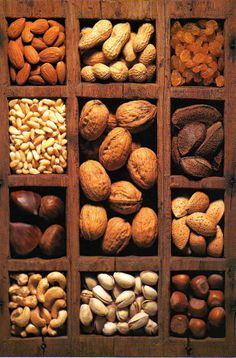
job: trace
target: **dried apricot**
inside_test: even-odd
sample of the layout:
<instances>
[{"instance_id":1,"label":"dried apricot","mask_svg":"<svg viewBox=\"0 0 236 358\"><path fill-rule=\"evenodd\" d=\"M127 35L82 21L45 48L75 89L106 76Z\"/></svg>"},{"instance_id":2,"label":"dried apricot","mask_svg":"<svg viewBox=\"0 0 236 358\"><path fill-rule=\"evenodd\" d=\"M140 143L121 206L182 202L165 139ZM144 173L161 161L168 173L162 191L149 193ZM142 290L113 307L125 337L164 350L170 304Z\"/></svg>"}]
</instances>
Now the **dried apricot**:
<instances>
[{"instance_id":1,"label":"dried apricot","mask_svg":"<svg viewBox=\"0 0 236 358\"><path fill-rule=\"evenodd\" d=\"M215 40L221 44L223 47L224 43L224 37L222 33L221 32L217 32L215 39Z\"/></svg>"},{"instance_id":2,"label":"dried apricot","mask_svg":"<svg viewBox=\"0 0 236 358\"><path fill-rule=\"evenodd\" d=\"M209 63L208 66L213 69L213 70L215 73L218 69L218 65L216 61L213 61Z\"/></svg>"},{"instance_id":3,"label":"dried apricot","mask_svg":"<svg viewBox=\"0 0 236 358\"><path fill-rule=\"evenodd\" d=\"M210 27L211 27L215 30L217 30L219 26L218 27L218 23L214 20L208 20L205 25L207 28Z\"/></svg>"},{"instance_id":4,"label":"dried apricot","mask_svg":"<svg viewBox=\"0 0 236 358\"><path fill-rule=\"evenodd\" d=\"M201 47L197 42L193 42L193 43L187 45L186 48L190 51L194 53L196 53L200 51Z\"/></svg>"},{"instance_id":5,"label":"dried apricot","mask_svg":"<svg viewBox=\"0 0 236 358\"><path fill-rule=\"evenodd\" d=\"M193 43L195 41L195 37L190 33L192 32L185 32L183 37L184 41L184 42L190 44L188 43Z\"/></svg>"},{"instance_id":6,"label":"dried apricot","mask_svg":"<svg viewBox=\"0 0 236 358\"><path fill-rule=\"evenodd\" d=\"M213 35L215 31L213 27L212 26L208 26L207 28L206 26L206 30L205 28L204 32L207 36L212 35Z\"/></svg>"},{"instance_id":7,"label":"dried apricot","mask_svg":"<svg viewBox=\"0 0 236 358\"><path fill-rule=\"evenodd\" d=\"M197 65L204 62L205 58L205 55L202 53L196 53L193 57L193 59L192 59L195 64Z\"/></svg>"},{"instance_id":8,"label":"dried apricot","mask_svg":"<svg viewBox=\"0 0 236 358\"><path fill-rule=\"evenodd\" d=\"M219 57L221 55L222 51L220 43L216 41L212 41L214 42L210 42L209 45L209 49L210 53L211 53L216 56Z\"/></svg>"},{"instance_id":9,"label":"dried apricot","mask_svg":"<svg viewBox=\"0 0 236 358\"><path fill-rule=\"evenodd\" d=\"M224 85L224 76L220 75L221 76L216 77L215 82L218 88L219 87L223 87Z\"/></svg>"},{"instance_id":10,"label":"dried apricot","mask_svg":"<svg viewBox=\"0 0 236 358\"><path fill-rule=\"evenodd\" d=\"M171 34L175 34L180 30L182 29L182 26L179 21L175 21L171 28Z\"/></svg>"},{"instance_id":11,"label":"dried apricot","mask_svg":"<svg viewBox=\"0 0 236 358\"><path fill-rule=\"evenodd\" d=\"M177 38L181 41L184 42L184 33L185 35L184 31L180 30L176 33Z\"/></svg>"},{"instance_id":12,"label":"dried apricot","mask_svg":"<svg viewBox=\"0 0 236 358\"><path fill-rule=\"evenodd\" d=\"M214 84L214 78L212 77L208 78L203 79L203 85L208 86L212 84L213 82Z\"/></svg>"},{"instance_id":13,"label":"dried apricot","mask_svg":"<svg viewBox=\"0 0 236 358\"><path fill-rule=\"evenodd\" d=\"M189 60L185 62L184 63L186 68L191 68L195 66L194 61L193 63L192 59Z\"/></svg>"},{"instance_id":14,"label":"dried apricot","mask_svg":"<svg viewBox=\"0 0 236 358\"><path fill-rule=\"evenodd\" d=\"M200 72L201 77L204 78L208 78L212 77L214 73L213 69L208 67L207 69Z\"/></svg>"},{"instance_id":15,"label":"dried apricot","mask_svg":"<svg viewBox=\"0 0 236 358\"><path fill-rule=\"evenodd\" d=\"M184 50L180 53L180 60L184 63L189 60L191 59L191 55L189 50L186 49Z\"/></svg>"},{"instance_id":16,"label":"dried apricot","mask_svg":"<svg viewBox=\"0 0 236 358\"><path fill-rule=\"evenodd\" d=\"M176 86L174 87L181 85L182 80L182 76L181 75L178 71L174 70L173 70L171 74L171 82L172 86Z\"/></svg>"},{"instance_id":17,"label":"dried apricot","mask_svg":"<svg viewBox=\"0 0 236 358\"><path fill-rule=\"evenodd\" d=\"M182 43L180 41L175 34L174 34L171 39L171 46L173 49L177 46L175 45Z\"/></svg>"},{"instance_id":18,"label":"dried apricot","mask_svg":"<svg viewBox=\"0 0 236 358\"><path fill-rule=\"evenodd\" d=\"M181 52L184 50L184 46L180 44L177 44L175 48L175 54L178 56L180 56Z\"/></svg>"},{"instance_id":19,"label":"dried apricot","mask_svg":"<svg viewBox=\"0 0 236 358\"><path fill-rule=\"evenodd\" d=\"M187 84L188 83L191 82L193 78L193 74L192 70L188 69L185 69L182 74L182 75L185 79Z\"/></svg>"}]
</instances>

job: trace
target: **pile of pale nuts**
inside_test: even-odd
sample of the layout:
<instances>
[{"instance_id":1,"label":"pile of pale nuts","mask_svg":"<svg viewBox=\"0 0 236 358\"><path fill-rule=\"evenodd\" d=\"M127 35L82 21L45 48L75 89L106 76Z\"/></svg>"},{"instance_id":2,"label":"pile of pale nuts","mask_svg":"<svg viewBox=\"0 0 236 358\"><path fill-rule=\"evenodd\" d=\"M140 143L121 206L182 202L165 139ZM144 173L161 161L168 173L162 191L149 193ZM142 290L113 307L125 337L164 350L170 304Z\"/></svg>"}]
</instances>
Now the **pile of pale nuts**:
<instances>
[{"instance_id":1,"label":"pile of pale nuts","mask_svg":"<svg viewBox=\"0 0 236 358\"><path fill-rule=\"evenodd\" d=\"M91 159L87 160L80 165L80 182L83 193L91 202L82 206L80 216L80 230L83 238L91 241L102 238L102 251L106 254L113 255L119 254L129 243L131 236L136 246L143 248L149 248L154 244L158 233L158 218L154 210L149 207L142 207L143 194L137 187L145 191L153 187L157 180L157 156L150 148L134 145L132 134L146 130L154 121L156 114L156 106L147 101L141 100L135 100L121 104L117 109L115 114L110 113L105 104L98 100L90 100L84 106L80 116L79 127L81 137L89 143L84 152L88 155L90 143L97 148L95 155L97 160ZM124 180L116 181L112 183L107 171L113 172L126 167L131 181ZM106 208L98 202L107 202L109 207L116 215L108 220ZM132 219L132 228L129 222L117 214L125 216ZM106 136L102 136L105 132L109 132ZM129 215L136 214L134 218Z\"/></svg>"},{"instance_id":2,"label":"pile of pale nuts","mask_svg":"<svg viewBox=\"0 0 236 358\"><path fill-rule=\"evenodd\" d=\"M50 174L54 173L63 174L67 166L67 151L66 146L67 142L66 135L66 105L62 99L53 100L51 99L36 99L22 98L9 101L9 119L10 125L9 129L10 141L10 167L13 173L20 174Z\"/></svg>"},{"instance_id":3,"label":"pile of pale nuts","mask_svg":"<svg viewBox=\"0 0 236 358\"><path fill-rule=\"evenodd\" d=\"M158 274L151 271L143 271L139 274L134 276L123 272L116 272L112 274L104 273L97 274L97 277L86 276L84 279L84 285L85 289L82 290L80 297L83 303L80 307L80 319L84 333L94 333L110 336L116 333L123 335L136 334L158 335L158 330L157 317L158 311L157 296L158 296L156 288L158 283Z\"/></svg>"},{"instance_id":4,"label":"pile of pale nuts","mask_svg":"<svg viewBox=\"0 0 236 358\"><path fill-rule=\"evenodd\" d=\"M19 336L23 338L30 336L46 336L44 335L55 336L65 334L67 315L66 304L66 277L60 272L54 271L43 277L40 273L21 273L9 275L14 283L10 286L9 291L10 300L8 306L11 311L10 317L11 325L11 329L10 331L13 336Z\"/></svg>"},{"instance_id":5,"label":"pile of pale nuts","mask_svg":"<svg viewBox=\"0 0 236 358\"><path fill-rule=\"evenodd\" d=\"M81 30L81 37L79 41L79 49L82 55L81 62L85 65L81 70L81 76L84 81L93 82L97 80L106 80L111 79L117 82L123 82L127 80L131 82L152 82L156 72L156 67L155 63L156 57L156 49L154 45L149 42L155 30L154 26L150 23L143 23L138 29L137 33L131 31L130 23L117 23L114 27L109 20L99 20L92 28L86 27Z\"/></svg>"}]
</instances>

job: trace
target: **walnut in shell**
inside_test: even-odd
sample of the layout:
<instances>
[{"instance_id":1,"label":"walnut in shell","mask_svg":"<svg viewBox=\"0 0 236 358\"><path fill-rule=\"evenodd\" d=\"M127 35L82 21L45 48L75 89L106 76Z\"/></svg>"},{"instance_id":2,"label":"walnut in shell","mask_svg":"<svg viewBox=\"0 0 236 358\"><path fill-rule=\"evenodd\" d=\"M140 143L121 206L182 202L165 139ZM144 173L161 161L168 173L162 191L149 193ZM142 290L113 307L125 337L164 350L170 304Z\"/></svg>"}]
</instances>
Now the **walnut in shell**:
<instances>
[{"instance_id":1,"label":"walnut in shell","mask_svg":"<svg viewBox=\"0 0 236 358\"><path fill-rule=\"evenodd\" d=\"M131 154L128 161L127 166L130 175L133 181L140 187L144 189L148 189L152 187L155 183L157 179L157 158L154 152L150 149L145 147L141 147L141 148L134 150Z\"/></svg>"},{"instance_id":2,"label":"walnut in shell","mask_svg":"<svg viewBox=\"0 0 236 358\"><path fill-rule=\"evenodd\" d=\"M147 248L151 246L153 244L157 237L158 231L158 219L156 214L153 209L146 207L144 207L140 209L140 210L136 215L133 220L132 225L132 237L135 244L140 247Z\"/></svg>"},{"instance_id":3,"label":"walnut in shell","mask_svg":"<svg viewBox=\"0 0 236 358\"><path fill-rule=\"evenodd\" d=\"M111 183L110 179L102 165L98 162L93 160L89 160L85 162L80 166L80 181L82 189L84 193L87 198L93 201L100 201L104 200L109 196L111 187Z\"/></svg>"},{"instance_id":4,"label":"walnut in shell","mask_svg":"<svg viewBox=\"0 0 236 358\"><path fill-rule=\"evenodd\" d=\"M116 170L122 167L126 162L131 151L132 139L131 135L128 130L124 129L125 128L116 127L108 133L101 145L99 151L99 160L106 169L111 171Z\"/></svg>"},{"instance_id":5,"label":"walnut in shell","mask_svg":"<svg viewBox=\"0 0 236 358\"><path fill-rule=\"evenodd\" d=\"M108 222L104 237L103 236L102 247L104 253L109 254L117 254L121 252L128 244L131 236L131 228L130 224L123 219L118 217L112 217Z\"/></svg>"},{"instance_id":6,"label":"walnut in shell","mask_svg":"<svg viewBox=\"0 0 236 358\"><path fill-rule=\"evenodd\" d=\"M111 208L112 209L117 212L125 215L134 213L140 209L142 202L142 193L131 183L127 181L120 181L113 183L111 186L111 192L108 201Z\"/></svg>"},{"instance_id":7,"label":"walnut in shell","mask_svg":"<svg viewBox=\"0 0 236 358\"><path fill-rule=\"evenodd\" d=\"M86 103L83 108L80 116L79 127L80 133L83 138L90 141L97 140L95 139L99 138L104 131L107 125L109 114L107 107L99 100L91 100Z\"/></svg>"},{"instance_id":8,"label":"walnut in shell","mask_svg":"<svg viewBox=\"0 0 236 358\"><path fill-rule=\"evenodd\" d=\"M103 207L94 205L86 204L82 207L80 214L80 230L82 235L84 239L89 240L95 240L101 237L104 233L106 229L107 225L107 215L106 211Z\"/></svg>"},{"instance_id":9,"label":"walnut in shell","mask_svg":"<svg viewBox=\"0 0 236 358\"><path fill-rule=\"evenodd\" d=\"M119 126L128 129L132 133L137 133L142 131L149 127L153 122L156 116L156 112L157 110L156 106L147 101L143 100L136 100L130 101L122 104L118 108L116 112L116 116Z\"/></svg>"}]
</instances>

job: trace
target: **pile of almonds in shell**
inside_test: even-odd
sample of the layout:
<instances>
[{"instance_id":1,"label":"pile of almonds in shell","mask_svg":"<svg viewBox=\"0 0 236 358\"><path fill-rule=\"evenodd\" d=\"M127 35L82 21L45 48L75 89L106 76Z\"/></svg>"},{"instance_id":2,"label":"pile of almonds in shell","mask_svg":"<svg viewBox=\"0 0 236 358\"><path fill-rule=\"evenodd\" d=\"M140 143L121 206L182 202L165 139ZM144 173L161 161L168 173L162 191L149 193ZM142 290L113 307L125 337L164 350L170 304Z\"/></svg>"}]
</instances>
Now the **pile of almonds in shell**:
<instances>
[{"instance_id":1,"label":"pile of almonds in shell","mask_svg":"<svg viewBox=\"0 0 236 358\"><path fill-rule=\"evenodd\" d=\"M158 335L158 329L157 319L158 311L158 306L157 301L158 297L157 288L159 278L157 273L150 271L143 271L139 274L133 275L121 272L114 272L113 274L103 273L98 274L96 277L88 276L84 277L84 288L81 292L80 320L83 332L89 334L94 333L109 336L116 334L127 335L135 334L142 335Z\"/></svg>"},{"instance_id":2,"label":"pile of almonds in shell","mask_svg":"<svg viewBox=\"0 0 236 358\"><path fill-rule=\"evenodd\" d=\"M171 316L170 327L171 335L182 337L204 338L207 336L215 336L220 337L224 336L225 311L224 306L225 301L224 292L224 279L223 274L216 272L210 274L208 273L195 274L181 273L174 274L171 279L171 293L170 302Z\"/></svg>"},{"instance_id":3,"label":"pile of almonds in shell","mask_svg":"<svg viewBox=\"0 0 236 358\"><path fill-rule=\"evenodd\" d=\"M136 147L132 142L132 134L146 130L154 122L156 115L156 106L147 101L137 100L123 103L117 109L115 114L110 113L105 104L98 100L91 100L86 103L82 109L80 116L79 125L80 136L91 145L89 151L87 146L80 151L91 157L80 165L80 182L83 193L89 202L81 208L80 219L80 229L82 237L87 240L96 240L100 238L103 252L109 255L119 254L129 243L132 235L133 242L139 247L146 248L151 247L157 238L158 230L157 215L154 210L149 207L142 207L143 192L153 187L157 180L157 156L151 149L144 147ZM112 182L109 174L125 166L130 176L130 181L122 180ZM109 220L105 206L107 204L114 214ZM132 225L126 220L127 216L132 219ZM135 213L135 217L128 216Z\"/></svg>"},{"instance_id":4,"label":"pile of almonds in shell","mask_svg":"<svg viewBox=\"0 0 236 358\"><path fill-rule=\"evenodd\" d=\"M138 29L137 33L133 32L129 22L118 23L114 25L108 20L103 19L95 23L93 27L84 27L81 31L81 37L79 41L79 48L81 55L81 62L84 66L81 70L81 76L84 81L90 82L110 80L117 82L122 82L126 81L135 82L153 82L156 71L156 48L150 41L155 29L151 23L143 23Z\"/></svg>"},{"instance_id":5,"label":"pile of almonds in shell","mask_svg":"<svg viewBox=\"0 0 236 358\"><path fill-rule=\"evenodd\" d=\"M174 134L172 138L172 160L174 165L178 170L191 177L198 178L198 179L218 174L222 166L224 149L223 144L224 137L223 120L221 113L213 106L202 104L198 104L180 108L179 108L172 114L172 121Z\"/></svg>"},{"instance_id":6,"label":"pile of almonds in shell","mask_svg":"<svg viewBox=\"0 0 236 358\"><path fill-rule=\"evenodd\" d=\"M223 253L224 241L223 232L219 224L224 214L225 208L223 200L219 199L210 202L209 196L203 192L197 191L189 198L186 196L178 196L172 200L172 212L174 216L172 223L172 240L174 247L178 249L178 254L183 255L204 256L221 257Z\"/></svg>"},{"instance_id":7,"label":"pile of almonds in shell","mask_svg":"<svg viewBox=\"0 0 236 358\"><path fill-rule=\"evenodd\" d=\"M11 82L20 85L28 84L37 85L49 85L64 84L66 76L66 68L64 60L65 54L65 29L62 24L54 20L38 19L34 21L29 21L24 18L20 18L10 23L8 30L8 35L9 39L8 50L8 56L10 63L10 74Z\"/></svg>"}]
</instances>

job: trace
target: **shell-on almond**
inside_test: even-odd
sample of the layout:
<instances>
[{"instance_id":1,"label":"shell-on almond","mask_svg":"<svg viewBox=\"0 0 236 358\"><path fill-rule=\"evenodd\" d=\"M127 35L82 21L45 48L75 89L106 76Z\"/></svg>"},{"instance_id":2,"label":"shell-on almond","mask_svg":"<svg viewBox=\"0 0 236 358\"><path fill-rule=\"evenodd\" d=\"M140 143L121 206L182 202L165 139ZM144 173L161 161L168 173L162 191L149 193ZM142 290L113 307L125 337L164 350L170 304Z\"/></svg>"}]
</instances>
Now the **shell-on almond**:
<instances>
[{"instance_id":1,"label":"shell-on almond","mask_svg":"<svg viewBox=\"0 0 236 358\"><path fill-rule=\"evenodd\" d=\"M186 216L179 219L174 219L172 222L172 239L174 244L179 250L183 250L187 244L189 240L190 230L188 226L186 224L186 219L187 217Z\"/></svg>"},{"instance_id":2,"label":"shell-on almond","mask_svg":"<svg viewBox=\"0 0 236 358\"><path fill-rule=\"evenodd\" d=\"M189 241L190 247L192 251L193 255L200 256L205 256L206 254L206 249L207 243L206 245L206 240L204 237L193 232L191 232L190 235Z\"/></svg>"},{"instance_id":3,"label":"shell-on almond","mask_svg":"<svg viewBox=\"0 0 236 358\"><path fill-rule=\"evenodd\" d=\"M224 201L221 199L211 202L206 212L216 223L217 224L219 223L222 218L224 214L225 208Z\"/></svg>"},{"instance_id":4,"label":"shell-on almond","mask_svg":"<svg viewBox=\"0 0 236 358\"><path fill-rule=\"evenodd\" d=\"M210 216L205 213L199 212L195 212L187 217L186 220L187 225L194 231L198 234L203 236L210 237L215 235L216 233L216 225L214 221L212 220Z\"/></svg>"},{"instance_id":5,"label":"shell-on almond","mask_svg":"<svg viewBox=\"0 0 236 358\"><path fill-rule=\"evenodd\" d=\"M215 257L217 258L222 256L224 243L223 234L223 233L219 225L218 224L216 230L216 235L214 238L210 239L209 243L207 247L207 252L209 256Z\"/></svg>"},{"instance_id":6,"label":"shell-on almond","mask_svg":"<svg viewBox=\"0 0 236 358\"><path fill-rule=\"evenodd\" d=\"M177 197L172 200L172 211L174 215L176 218L180 218L187 215L187 210L188 198L181 196L182 197Z\"/></svg>"},{"instance_id":7,"label":"shell-on almond","mask_svg":"<svg viewBox=\"0 0 236 358\"><path fill-rule=\"evenodd\" d=\"M198 191L194 193L190 198L187 205L187 213L190 214L194 213L195 212L205 212L209 206L210 201L208 195L203 192Z\"/></svg>"}]
</instances>

